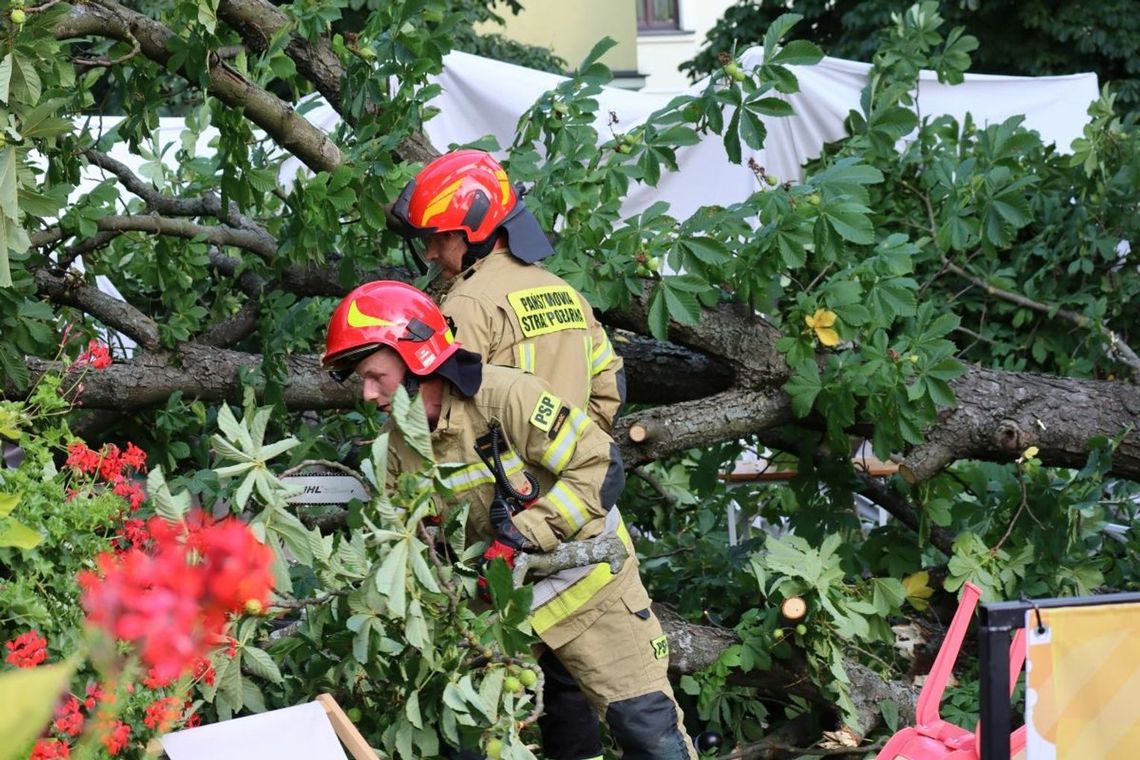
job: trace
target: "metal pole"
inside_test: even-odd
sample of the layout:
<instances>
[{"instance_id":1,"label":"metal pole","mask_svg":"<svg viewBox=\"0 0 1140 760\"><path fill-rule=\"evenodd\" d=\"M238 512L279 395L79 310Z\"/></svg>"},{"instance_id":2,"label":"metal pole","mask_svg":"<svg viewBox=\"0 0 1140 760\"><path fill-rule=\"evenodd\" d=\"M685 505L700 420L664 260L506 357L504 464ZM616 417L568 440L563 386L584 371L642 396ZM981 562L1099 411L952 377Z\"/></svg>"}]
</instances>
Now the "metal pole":
<instances>
[{"instance_id":1,"label":"metal pole","mask_svg":"<svg viewBox=\"0 0 1140 760\"><path fill-rule=\"evenodd\" d=\"M981 731L980 760L1010 760L1011 709L1008 684L1010 627L986 625L986 615L983 607L982 623L979 627L980 687L980 715Z\"/></svg>"}]
</instances>

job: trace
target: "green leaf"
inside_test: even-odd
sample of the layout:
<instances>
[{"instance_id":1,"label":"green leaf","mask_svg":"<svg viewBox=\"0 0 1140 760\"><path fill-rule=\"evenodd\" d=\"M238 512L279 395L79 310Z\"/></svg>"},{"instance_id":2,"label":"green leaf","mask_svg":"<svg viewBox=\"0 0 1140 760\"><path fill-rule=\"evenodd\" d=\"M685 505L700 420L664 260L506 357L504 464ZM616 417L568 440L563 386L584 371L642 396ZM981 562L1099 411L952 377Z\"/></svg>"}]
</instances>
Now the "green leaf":
<instances>
[{"instance_id":1,"label":"green leaf","mask_svg":"<svg viewBox=\"0 0 1140 760\"><path fill-rule=\"evenodd\" d=\"M785 13L776 18L769 26L763 38L764 60L765 64L772 62L778 53L778 43L797 23L803 19L803 15L792 13Z\"/></svg>"},{"instance_id":2,"label":"green leaf","mask_svg":"<svg viewBox=\"0 0 1140 760\"><path fill-rule=\"evenodd\" d=\"M869 216L870 212L867 208L857 204L846 203L827 207L823 210L822 215L838 235L850 242L858 244L870 244L874 242L874 230Z\"/></svg>"},{"instance_id":3,"label":"green leaf","mask_svg":"<svg viewBox=\"0 0 1140 760\"><path fill-rule=\"evenodd\" d=\"M5 706L0 712L0 736L4 737L0 745L0 760L13 760L26 752L36 737L48 726L56 703L61 693L65 690L74 670L74 663L65 662L0 673L0 704Z\"/></svg>"},{"instance_id":4,"label":"green leaf","mask_svg":"<svg viewBox=\"0 0 1140 760\"><path fill-rule=\"evenodd\" d=\"M53 115L65 103L63 99L56 98L40 104L25 116L21 121L20 131L24 139L28 140L58 136L72 131L73 127L71 121Z\"/></svg>"},{"instance_id":5,"label":"green leaf","mask_svg":"<svg viewBox=\"0 0 1140 760\"><path fill-rule=\"evenodd\" d=\"M391 402L391 417L407 443L411 448L428 462L435 462L431 444L431 432L427 421L422 399L418 393L415 399L410 399L402 385L396 391Z\"/></svg>"},{"instance_id":6,"label":"green leaf","mask_svg":"<svg viewBox=\"0 0 1140 760\"><path fill-rule=\"evenodd\" d=\"M659 282L655 288L650 299L648 325L653 336L659 340L666 340L668 335L669 312L665 301L663 284Z\"/></svg>"},{"instance_id":7,"label":"green leaf","mask_svg":"<svg viewBox=\"0 0 1140 760\"><path fill-rule=\"evenodd\" d=\"M244 664L250 672L275 684L283 683L284 679L277 665L269 654L260 648L246 645L242 647L245 655Z\"/></svg>"},{"instance_id":8,"label":"green leaf","mask_svg":"<svg viewBox=\"0 0 1140 760\"><path fill-rule=\"evenodd\" d=\"M387 611L391 616L402 619L406 613L406 586L408 551L408 542L400 541L393 544L375 576L374 581L376 588L388 601Z\"/></svg>"},{"instance_id":9,"label":"green leaf","mask_svg":"<svg viewBox=\"0 0 1140 760\"><path fill-rule=\"evenodd\" d=\"M807 40L792 40L780 48L776 54L770 59L769 63L787 65L813 65L819 62L824 55L822 49L815 44Z\"/></svg>"},{"instance_id":10,"label":"green leaf","mask_svg":"<svg viewBox=\"0 0 1140 760\"><path fill-rule=\"evenodd\" d=\"M900 608L906 598L906 589L899 580L892 578L872 578L873 604L877 613L885 616Z\"/></svg>"},{"instance_id":11,"label":"green leaf","mask_svg":"<svg viewBox=\"0 0 1140 760\"><path fill-rule=\"evenodd\" d=\"M743 110L740 122L740 135L746 145L755 150L759 150L763 147L767 132L762 119L755 113L750 110Z\"/></svg>"},{"instance_id":12,"label":"green leaf","mask_svg":"<svg viewBox=\"0 0 1140 760\"><path fill-rule=\"evenodd\" d=\"M579 74L583 73L597 62L604 54L617 45L617 41L607 36L597 42L587 55L578 68Z\"/></svg>"},{"instance_id":13,"label":"green leaf","mask_svg":"<svg viewBox=\"0 0 1140 760\"><path fill-rule=\"evenodd\" d=\"M20 217L17 189L17 182L18 164L15 147L9 146L0 151L0 212L7 216L14 223L18 224Z\"/></svg>"},{"instance_id":14,"label":"green leaf","mask_svg":"<svg viewBox=\"0 0 1140 760\"><path fill-rule=\"evenodd\" d=\"M189 510L191 502L190 494L183 490L176 495L172 495L165 481L164 475L161 467L153 467L148 475L146 491L155 508L156 514L171 522L179 522Z\"/></svg>"},{"instance_id":15,"label":"green leaf","mask_svg":"<svg viewBox=\"0 0 1140 760\"><path fill-rule=\"evenodd\" d=\"M662 291L669 317L682 324L689 325L699 324L701 312L699 301L693 294L683 286L678 287L671 278L662 281Z\"/></svg>"},{"instance_id":16,"label":"green leaf","mask_svg":"<svg viewBox=\"0 0 1140 760\"><path fill-rule=\"evenodd\" d=\"M822 389L822 382L818 367L814 361L810 359L798 365L795 372L783 389L792 397L793 409L797 417L804 417L809 413L816 398Z\"/></svg>"},{"instance_id":17,"label":"green leaf","mask_svg":"<svg viewBox=\"0 0 1140 760\"><path fill-rule=\"evenodd\" d=\"M758 114L776 117L786 117L794 115L793 107L785 100L775 97L766 97L750 101L747 104L749 110Z\"/></svg>"},{"instance_id":18,"label":"green leaf","mask_svg":"<svg viewBox=\"0 0 1140 760\"><path fill-rule=\"evenodd\" d=\"M7 517L20 502L22 494L18 493L14 494L0 493L0 518Z\"/></svg>"},{"instance_id":19,"label":"green leaf","mask_svg":"<svg viewBox=\"0 0 1140 760\"><path fill-rule=\"evenodd\" d=\"M496 558L486 565L485 572L493 602L497 610L503 610L510 601L513 588L513 583L510 570L501 558Z\"/></svg>"},{"instance_id":20,"label":"green leaf","mask_svg":"<svg viewBox=\"0 0 1140 760\"><path fill-rule=\"evenodd\" d=\"M21 549L29 549L33 548L41 543L42 537L39 532L10 517L4 518L5 524L0 529L0 547L13 547Z\"/></svg>"},{"instance_id":21,"label":"green leaf","mask_svg":"<svg viewBox=\"0 0 1140 760\"><path fill-rule=\"evenodd\" d=\"M12 54L8 53L0 62L0 101L6 104L9 102L10 90L10 86L13 70Z\"/></svg>"},{"instance_id":22,"label":"green leaf","mask_svg":"<svg viewBox=\"0 0 1140 760\"><path fill-rule=\"evenodd\" d=\"M716 265L723 263L731 259L732 255L730 250L722 241L709 237L692 237L679 239L678 243L683 249L705 264Z\"/></svg>"}]
</instances>

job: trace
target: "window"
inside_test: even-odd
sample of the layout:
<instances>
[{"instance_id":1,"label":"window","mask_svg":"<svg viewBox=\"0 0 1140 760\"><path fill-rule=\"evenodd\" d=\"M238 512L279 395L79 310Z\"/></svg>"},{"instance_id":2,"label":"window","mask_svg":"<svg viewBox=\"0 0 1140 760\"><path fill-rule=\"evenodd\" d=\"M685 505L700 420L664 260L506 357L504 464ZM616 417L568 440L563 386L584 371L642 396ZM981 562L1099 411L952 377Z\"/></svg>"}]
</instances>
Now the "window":
<instances>
[{"instance_id":1,"label":"window","mask_svg":"<svg viewBox=\"0 0 1140 760\"><path fill-rule=\"evenodd\" d=\"M637 22L639 31L662 31L679 29L678 0L637 0Z\"/></svg>"}]
</instances>

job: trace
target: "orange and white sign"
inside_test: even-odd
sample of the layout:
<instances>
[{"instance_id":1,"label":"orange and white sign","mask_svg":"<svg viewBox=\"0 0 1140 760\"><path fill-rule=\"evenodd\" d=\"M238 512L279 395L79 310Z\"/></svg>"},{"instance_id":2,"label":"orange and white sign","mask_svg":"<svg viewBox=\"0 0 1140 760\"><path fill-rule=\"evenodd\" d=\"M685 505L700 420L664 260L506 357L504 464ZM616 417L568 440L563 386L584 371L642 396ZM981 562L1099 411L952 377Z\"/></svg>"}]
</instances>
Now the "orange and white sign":
<instances>
[{"instance_id":1,"label":"orange and white sign","mask_svg":"<svg viewBox=\"0 0 1140 760\"><path fill-rule=\"evenodd\" d=\"M1035 609L1027 613L1028 646L1026 710L1027 760L1064 760L1082 758L1126 758L1140 756L1140 603L1083 606L1039 610L1044 631L1040 632Z\"/></svg>"}]
</instances>

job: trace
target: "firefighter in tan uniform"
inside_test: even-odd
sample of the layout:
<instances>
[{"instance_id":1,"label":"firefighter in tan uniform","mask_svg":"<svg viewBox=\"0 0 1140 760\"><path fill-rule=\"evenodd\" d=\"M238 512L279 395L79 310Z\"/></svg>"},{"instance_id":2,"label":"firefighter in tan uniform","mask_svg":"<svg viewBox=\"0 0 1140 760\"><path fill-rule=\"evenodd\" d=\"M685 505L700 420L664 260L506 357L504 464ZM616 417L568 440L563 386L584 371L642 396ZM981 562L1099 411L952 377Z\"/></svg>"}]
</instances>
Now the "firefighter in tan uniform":
<instances>
[{"instance_id":1,"label":"firefighter in tan uniform","mask_svg":"<svg viewBox=\"0 0 1140 760\"><path fill-rule=\"evenodd\" d=\"M459 150L430 161L402 191L392 210L402 233L422 259L437 266L450 286L440 305L465 348L481 355L485 364L515 366L546 380L557 396L584 411L608 434L626 398L623 363L585 298L570 285L537 263L553 253L550 243L512 185L504 169L487 153L476 150ZM601 727L584 694L555 657L543 653L545 715L538 721L547 747L558 747L551 760L585 760L599 757L601 750Z\"/></svg>"},{"instance_id":2,"label":"firefighter in tan uniform","mask_svg":"<svg viewBox=\"0 0 1140 760\"><path fill-rule=\"evenodd\" d=\"M511 184L504 169L487 153L477 150L457 150L427 164L403 190L392 211L401 224L401 232L451 283L439 307L453 322L457 338L468 350L481 354L484 363L515 366L545 379L559 396L586 410L592 420L609 433L626 395L622 361L585 298L561 278L534 264L554 253L548 241Z\"/></svg>"},{"instance_id":3,"label":"firefighter in tan uniform","mask_svg":"<svg viewBox=\"0 0 1140 760\"><path fill-rule=\"evenodd\" d=\"M548 551L564 541L580 540L608 532L618 535L631 553L615 575L606 563L565 571L536 583L531 622L535 631L577 681L595 709L604 717L625 758L636 760L681 760L695 757L667 678L668 646L640 580L629 537L613 503L625 478L613 456L614 442L579 409L559 398L543 380L515 368L487 365L453 339L444 316L425 294L403 283L379 281L362 286L346 296L331 317L323 364L342 377L354 371L363 381L363 398L386 408L400 385L421 396L432 430L433 454L458 502L470 503L468 538L491 542L484 556L504 558L510 565L519 551ZM478 451L492 447L505 474L521 488L524 472L533 476L526 488L528 508L513 515L497 496L494 473ZM397 470L420 467L410 449L396 440L390 461ZM558 747L547 747L547 755L557 755Z\"/></svg>"}]
</instances>

